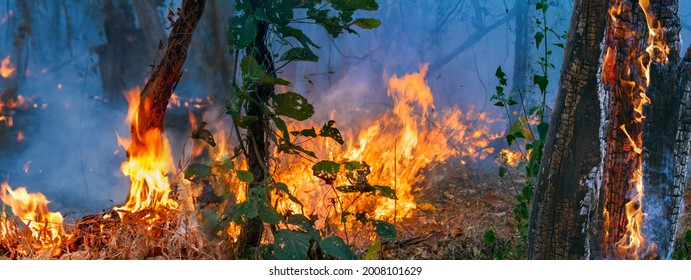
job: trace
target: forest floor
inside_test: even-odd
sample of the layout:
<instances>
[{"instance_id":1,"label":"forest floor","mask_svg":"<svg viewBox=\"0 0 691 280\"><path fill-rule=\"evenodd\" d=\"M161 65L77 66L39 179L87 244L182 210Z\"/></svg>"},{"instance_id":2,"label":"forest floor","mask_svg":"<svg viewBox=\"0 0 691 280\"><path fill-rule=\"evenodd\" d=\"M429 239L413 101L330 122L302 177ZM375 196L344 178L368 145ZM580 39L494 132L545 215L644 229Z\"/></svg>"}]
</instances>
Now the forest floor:
<instances>
[{"instance_id":1,"label":"forest floor","mask_svg":"<svg viewBox=\"0 0 691 280\"><path fill-rule=\"evenodd\" d=\"M408 239L422 236L422 242L390 251L386 258L395 259L493 259L492 246L486 246L483 236L488 230L493 230L499 239L515 243L519 235L514 218L513 210L516 204L515 196L516 192L508 180L502 180L497 173L497 167L493 166L476 167L472 165L448 164L431 171L438 181L429 188L417 190L415 194L418 200L418 206L412 217L399 223L399 239ZM683 235L687 230L691 230L691 188L687 188L684 199L684 213L681 214L678 235ZM423 202L432 205L434 209L427 207L419 207ZM687 185L691 186L691 179Z\"/></svg>"}]
</instances>

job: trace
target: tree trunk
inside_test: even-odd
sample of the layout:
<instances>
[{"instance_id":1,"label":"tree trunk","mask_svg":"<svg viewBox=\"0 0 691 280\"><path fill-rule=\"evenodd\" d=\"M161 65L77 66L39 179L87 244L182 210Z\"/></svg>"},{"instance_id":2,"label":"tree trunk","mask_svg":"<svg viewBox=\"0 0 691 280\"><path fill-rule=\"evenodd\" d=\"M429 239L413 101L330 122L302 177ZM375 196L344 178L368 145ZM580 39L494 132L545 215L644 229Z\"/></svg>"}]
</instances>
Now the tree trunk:
<instances>
[{"instance_id":1,"label":"tree trunk","mask_svg":"<svg viewBox=\"0 0 691 280\"><path fill-rule=\"evenodd\" d=\"M132 129L132 146L144 144L138 136L142 136L150 130L155 129L163 130L163 123L165 115L165 111L174 88L180 79L182 67L186 59L187 51L197 24L204 10L205 0L184 0L182 6L178 19L173 24L172 30L168 38L168 47L163 57L146 84L141 94L140 98L139 111L141 116L137 125L133 121Z\"/></svg>"},{"instance_id":2,"label":"tree trunk","mask_svg":"<svg viewBox=\"0 0 691 280\"><path fill-rule=\"evenodd\" d=\"M588 216L600 214L591 203L597 196L595 181L596 168L600 160L598 129L600 125L599 108L597 72L601 53L600 44L603 38L607 17L608 0L575 0L570 29L569 28L556 103L552 115L537 187L530 220L528 256L532 259L580 259L587 255L584 244L588 242L585 230Z\"/></svg>"},{"instance_id":3,"label":"tree trunk","mask_svg":"<svg viewBox=\"0 0 691 280\"><path fill-rule=\"evenodd\" d=\"M608 10L606 0L577 1L568 41L559 94L548 137L531 223L529 258L582 258L595 259L670 258L685 184L691 122L689 118L689 75L691 71L690 56L680 63L678 0L651 0L649 4L633 0L612 0ZM573 68L571 59L584 54L571 47L574 30L592 30L596 32L585 37L599 43L604 25L604 46L600 57L599 48L589 50L588 69ZM587 82L575 85L591 85L569 99L571 87L568 78L571 73L587 77ZM596 21L580 21L579 11L585 3ZM591 105L575 119L564 112L583 107L584 101ZM602 60L600 75L591 67L597 67ZM593 88L598 86L597 78L601 81L599 93ZM586 121L587 126L578 127L578 123ZM649 25L655 27L654 32L649 32Z\"/></svg>"},{"instance_id":4,"label":"tree trunk","mask_svg":"<svg viewBox=\"0 0 691 280\"><path fill-rule=\"evenodd\" d=\"M249 102L247 109L247 115L257 117L258 121L253 122L247 131L247 153L249 171L254 175L255 179L253 183L249 184L249 188L255 188L265 186L269 168L269 144L266 138L267 131L270 129L268 117L262 111L263 104L268 104L270 98L275 95L275 91L274 86L260 85L255 85L253 90L248 91L251 99L257 102ZM254 40L254 43L247 47L246 51L246 55L251 55L263 68L266 74L275 78L275 70L272 55L265 42L269 30L268 22L264 21L257 21L257 33ZM257 247L260 243L263 230L263 222L258 216L249 220L242 225L241 233L236 244L238 256L242 257L249 247ZM250 2L253 8L257 5L259 0L251 0Z\"/></svg>"},{"instance_id":5,"label":"tree trunk","mask_svg":"<svg viewBox=\"0 0 691 280\"><path fill-rule=\"evenodd\" d=\"M528 94L530 91L530 76L532 72L530 56L531 56L531 44L532 36L530 33L532 29L531 27L533 10L531 0L518 0L515 7L517 14L515 20L515 26L516 30L515 35L514 58L514 67L513 71L511 96L513 96L514 100L519 100L519 95L521 95L526 103L528 109L533 105ZM517 118L512 114L507 117L509 118L506 128L510 128ZM509 107L510 112L522 110L520 103Z\"/></svg>"},{"instance_id":6,"label":"tree trunk","mask_svg":"<svg viewBox=\"0 0 691 280\"><path fill-rule=\"evenodd\" d=\"M13 20L13 27L15 27L12 44L12 50L10 58L10 62L14 65L15 69L14 73L8 77L3 79L3 83L4 89L1 96L0 103L4 102L13 101L18 97L19 84L25 79L26 67L28 58L27 45L29 35L32 33L31 16L31 6L28 0L17 0L18 15L17 20ZM0 59L4 59L4 57L0 57Z\"/></svg>"}]
</instances>

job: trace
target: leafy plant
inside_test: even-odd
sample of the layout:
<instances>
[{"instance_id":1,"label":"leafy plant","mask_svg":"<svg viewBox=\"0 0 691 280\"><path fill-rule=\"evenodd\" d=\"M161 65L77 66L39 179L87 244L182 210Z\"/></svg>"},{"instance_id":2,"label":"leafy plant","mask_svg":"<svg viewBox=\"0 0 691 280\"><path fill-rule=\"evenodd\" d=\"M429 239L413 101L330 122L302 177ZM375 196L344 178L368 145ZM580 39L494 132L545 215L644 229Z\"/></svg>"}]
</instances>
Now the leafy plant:
<instances>
[{"instance_id":1,"label":"leafy plant","mask_svg":"<svg viewBox=\"0 0 691 280\"><path fill-rule=\"evenodd\" d=\"M225 112L233 118L234 130L241 142L234 156L248 162L248 170L237 170L233 165L214 164L210 166L195 163L187 169L186 176L207 180L232 174L240 181L248 184L245 200L237 204L229 194L213 192L223 199L223 206L215 211L207 211L208 222L203 223L222 233L232 224L243 226L243 230L262 230L257 225L267 224L271 227L274 241L271 245L259 245L256 238L253 244L245 244L246 240L238 239L239 257L288 259L331 258L351 259L355 258L347 242L337 236L327 236L315 228L313 217L292 213L280 213L271 202L273 196L285 197L302 208L302 202L290 192L286 184L275 180L269 173L271 163L268 146L274 146L279 153L294 154L314 161L318 158L315 153L301 146L295 139L308 140L320 137L329 138L340 144L345 143L333 120L329 120L318 131L315 127L296 131L289 131L287 121L301 122L311 118L316 109L302 94L292 91L276 92L277 86L290 86L291 82L278 77L277 73L288 64L297 61L316 62L319 58L313 50L320 47L299 27L305 24L315 24L324 28L327 33L334 37L347 33L357 34L355 28L370 29L378 27L380 23L377 19L354 17L357 11L374 11L379 8L375 0L309 0L305 1L283 0L270 1L250 0L235 0L235 14L229 21L228 42L239 64L235 66L236 72ZM328 178L339 171L340 164L321 160L314 165L314 175L333 185L335 178ZM215 145L210 133L201 132L193 135L211 145ZM379 186L374 192L388 192ZM382 231L391 237L390 229ZM254 228L244 226L254 224ZM375 227L375 231L384 226Z\"/></svg>"},{"instance_id":2,"label":"leafy plant","mask_svg":"<svg viewBox=\"0 0 691 280\"><path fill-rule=\"evenodd\" d=\"M508 106L518 105L520 109L516 121L511 124L505 136L508 146L513 147L520 153L521 159L516 168L521 173L514 177L505 155L499 155L504 163L499 169L498 173L501 178L507 177L514 187L516 203L514 210L514 217L519 234L516 245L510 254L504 252L505 246L496 245L496 241L491 243L500 254L495 253L495 257L515 256L517 258L523 258L527 247L529 207L532 200L542 158L549 125L546 119L546 115L550 109L546 104L547 88L549 82L548 71L556 68L550 59L552 53L551 46L563 48L563 44L557 43L549 45L548 40L551 34L561 39L565 39L565 34L559 34L547 24L547 13L549 5L546 0L539 0L535 7L539 14L534 21L539 28L534 35L537 50L542 51L541 55L536 62L539 66L539 72L533 75L533 83L539 90L539 103L531 106L532 102L525 95L525 89L519 89L516 95L504 92L507 85L507 76L500 66L495 73L499 83L496 88L496 92L490 99L498 107L504 108L508 120L512 116ZM494 232L487 231L486 236L494 236ZM517 183L523 185L520 189L516 188Z\"/></svg>"},{"instance_id":3,"label":"leafy plant","mask_svg":"<svg viewBox=\"0 0 691 280\"><path fill-rule=\"evenodd\" d=\"M691 230L687 229L681 240L677 240L675 243L673 255L673 259L680 260L687 260L691 259Z\"/></svg>"}]
</instances>

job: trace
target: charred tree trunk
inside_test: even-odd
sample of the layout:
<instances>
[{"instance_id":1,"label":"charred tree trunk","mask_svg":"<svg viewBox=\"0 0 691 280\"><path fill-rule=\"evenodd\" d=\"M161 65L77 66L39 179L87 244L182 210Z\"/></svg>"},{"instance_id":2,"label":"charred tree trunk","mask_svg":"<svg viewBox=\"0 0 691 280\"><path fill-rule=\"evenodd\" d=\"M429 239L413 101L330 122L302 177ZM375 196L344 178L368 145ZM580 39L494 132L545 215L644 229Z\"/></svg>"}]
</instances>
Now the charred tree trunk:
<instances>
[{"instance_id":1,"label":"charred tree trunk","mask_svg":"<svg viewBox=\"0 0 691 280\"><path fill-rule=\"evenodd\" d=\"M247 131L247 154L249 171L255 176L254 182L249 184L249 188L261 187L265 185L269 169L268 165L269 159L269 144L266 138L267 133L270 128L268 116L262 112L263 104L268 104L269 100L275 95L275 90L273 86L267 85L255 85L253 89L249 91L250 99L253 100L246 108L248 117L258 117L258 120L252 123ZM274 64L271 52L265 42L269 30L268 22L264 21L257 21L257 33L254 40L254 43L247 47L246 51L246 55L251 55L263 68L266 74L273 77L276 77ZM263 230L263 223L260 217L256 217L249 220L242 225L241 233L237 242L237 254L242 257L247 250L252 247L257 247L260 243ZM253 8L258 5L259 0L251 0L250 2Z\"/></svg>"},{"instance_id":2,"label":"charred tree trunk","mask_svg":"<svg viewBox=\"0 0 691 280\"><path fill-rule=\"evenodd\" d=\"M556 103L552 115L537 187L530 220L528 255L532 259L579 259L587 255L584 244L587 243L585 230L588 216L600 214L589 204L596 199L593 195L597 195L595 181L596 167L600 161L598 129L600 125L599 107L597 74L601 52L600 46L604 34L609 0L577 0L574 4L572 18L567 40Z\"/></svg>"},{"instance_id":3,"label":"charred tree trunk","mask_svg":"<svg viewBox=\"0 0 691 280\"><path fill-rule=\"evenodd\" d=\"M529 243L530 258L590 258L670 258L672 251L685 183L691 125L689 99L689 76L691 69L689 56L680 62L678 0L637 1L633 0L612 0L609 6L604 0L577 1L568 41L559 94L548 137L531 223ZM605 25L603 48L588 49L589 69L574 69L572 58L583 54L572 48L574 30L594 30L593 34L586 36L589 42L599 42ZM570 98L569 73L579 73L589 81L575 85L591 85ZM595 8L592 15L597 21L579 21L579 10L584 3L589 3L587 10ZM590 104L577 120L564 112L583 107L584 101ZM577 126L586 119L589 126ZM600 67L600 74L596 76L597 71L591 67Z\"/></svg>"},{"instance_id":4,"label":"charred tree trunk","mask_svg":"<svg viewBox=\"0 0 691 280\"><path fill-rule=\"evenodd\" d=\"M172 30L168 38L168 47L163 57L146 84L140 96L139 110L140 114L139 122L136 125L133 121L132 132L132 146L144 144L138 137L143 135L149 131L156 129L162 131L166 108L173 90L180 79L182 67L185 62L187 54L187 50L191 41L193 33L200 19L204 9L205 4L205 0L184 0L178 18L173 24Z\"/></svg>"},{"instance_id":5,"label":"charred tree trunk","mask_svg":"<svg viewBox=\"0 0 691 280\"><path fill-rule=\"evenodd\" d=\"M26 71L26 66L28 58L27 46L28 38L32 33L31 16L30 11L31 6L28 0L17 0L17 6L19 15L16 20L13 20L13 25L15 28L12 43L12 49L10 59L15 68L14 73L7 78L3 79L4 85L0 102L15 101L18 96L19 85L24 80Z\"/></svg>"}]
</instances>

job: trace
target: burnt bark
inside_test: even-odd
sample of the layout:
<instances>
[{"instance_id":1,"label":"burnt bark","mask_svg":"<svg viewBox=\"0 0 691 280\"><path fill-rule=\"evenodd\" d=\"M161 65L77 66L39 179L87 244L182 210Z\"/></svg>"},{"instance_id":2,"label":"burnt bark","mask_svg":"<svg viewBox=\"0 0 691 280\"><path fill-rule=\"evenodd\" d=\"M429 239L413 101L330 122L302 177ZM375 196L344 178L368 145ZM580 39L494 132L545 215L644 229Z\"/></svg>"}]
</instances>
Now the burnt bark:
<instances>
[{"instance_id":1,"label":"burnt bark","mask_svg":"<svg viewBox=\"0 0 691 280\"><path fill-rule=\"evenodd\" d=\"M528 257L532 259L580 259L588 256L584 246L588 241L587 223L588 217L599 214L592 204L598 193L594 178L600 157L598 130L600 125L599 108L597 73L601 51L600 46L604 33L607 16L608 0L577 0L574 4L572 18L567 40L556 103L552 115L533 206L531 213L528 243Z\"/></svg>"},{"instance_id":2,"label":"burnt bark","mask_svg":"<svg viewBox=\"0 0 691 280\"><path fill-rule=\"evenodd\" d=\"M132 129L132 145L143 145L142 140L138 137L153 129L163 130L163 123L165 115L165 111L174 88L180 79L181 75L181 71L186 59L187 54L187 50L191 41L194 30L203 12L205 4L205 0L184 0L178 18L173 24L172 30L168 38L168 47L161 61L155 69L145 86L140 96L139 110L140 114L139 122L137 124L133 123Z\"/></svg>"},{"instance_id":3,"label":"burnt bark","mask_svg":"<svg viewBox=\"0 0 691 280\"><path fill-rule=\"evenodd\" d=\"M17 0L18 16L15 20L13 16L12 22L15 29L12 40L12 50L10 58L10 62L15 68L14 73L8 77L3 79L4 87L0 100L0 102L6 102L16 100L20 84L25 79L26 68L28 57L27 47L28 38L32 33L31 12L29 0Z\"/></svg>"},{"instance_id":4,"label":"burnt bark","mask_svg":"<svg viewBox=\"0 0 691 280\"><path fill-rule=\"evenodd\" d=\"M691 59L689 53L682 61L680 57L678 0L653 0L639 3L635 0L577 1L569 37L558 98L551 124L531 219L529 242L529 257L542 259L583 258L590 259L613 258L671 258L686 179L691 123L690 89ZM584 37L598 43L604 28L603 48L589 48L587 69L581 64L573 64L568 61L584 55L572 47L572 32L579 29L586 30L588 25L596 32ZM577 19L584 17L578 10L583 7L597 11L586 18L600 18L588 24ZM569 71L588 78L571 85ZM629 221L640 208L641 222L637 225ZM643 238L632 233L637 226L641 227ZM583 107L578 119L566 112L578 112ZM637 238L644 241L639 245L631 246ZM581 90L573 94L573 88Z\"/></svg>"}]
</instances>

